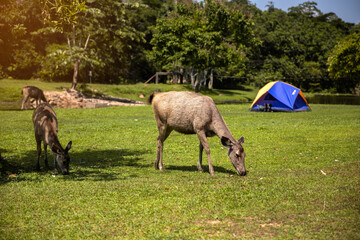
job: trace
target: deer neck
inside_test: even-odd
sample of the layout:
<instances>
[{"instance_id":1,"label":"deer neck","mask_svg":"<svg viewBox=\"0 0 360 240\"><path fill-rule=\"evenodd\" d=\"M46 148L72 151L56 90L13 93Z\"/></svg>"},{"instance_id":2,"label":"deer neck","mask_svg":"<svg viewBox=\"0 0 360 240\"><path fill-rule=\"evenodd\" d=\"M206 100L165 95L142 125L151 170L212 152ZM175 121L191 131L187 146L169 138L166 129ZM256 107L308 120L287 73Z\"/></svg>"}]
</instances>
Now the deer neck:
<instances>
[{"instance_id":1,"label":"deer neck","mask_svg":"<svg viewBox=\"0 0 360 240\"><path fill-rule=\"evenodd\" d=\"M49 131L47 135L46 133L47 138L46 141L51 148L54 145L58 146L62 149L56 133L53 132L55 131Z\"/></svg>"},{"instance_id":2,"label":"deer neck","mask_svg":"<svg viewBox=\"0 0 360 240\"><path fill-rule=\"evenodd\" d=\"M235 140L231 133L222 117L219 114L219 117L215 118L215 121L213 121L213 130L216 135L221 139L222 137L226 137L231 140L234 141L236 141Z\"/></svg>"}]
</instances>

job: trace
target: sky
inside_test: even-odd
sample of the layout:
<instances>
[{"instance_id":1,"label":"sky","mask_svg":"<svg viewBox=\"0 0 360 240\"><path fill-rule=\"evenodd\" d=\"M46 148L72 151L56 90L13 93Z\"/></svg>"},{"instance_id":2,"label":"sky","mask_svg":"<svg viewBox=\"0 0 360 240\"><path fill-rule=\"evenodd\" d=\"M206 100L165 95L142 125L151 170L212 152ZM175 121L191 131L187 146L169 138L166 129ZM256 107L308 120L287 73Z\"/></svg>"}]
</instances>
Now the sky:
<instances>
[{"instance_id":1,"label":"sky","mask_svg":"<svg viewBox=\"0 0 360 240\"><path fill-rule=\"evenodd\" d=\"M297 6L302 3L309 1L313 1L317 3L317 7L323 14L333 12L341 19L346 22L358 24L360 21L360 0L271 0L274 4L275 8L281 9L287 12L288 8L292 7ZM250 0L252 4L256 4L257 8L263 10L267 10L266 4L267 6L270 0Z\"/></svg>"}]
</instances>

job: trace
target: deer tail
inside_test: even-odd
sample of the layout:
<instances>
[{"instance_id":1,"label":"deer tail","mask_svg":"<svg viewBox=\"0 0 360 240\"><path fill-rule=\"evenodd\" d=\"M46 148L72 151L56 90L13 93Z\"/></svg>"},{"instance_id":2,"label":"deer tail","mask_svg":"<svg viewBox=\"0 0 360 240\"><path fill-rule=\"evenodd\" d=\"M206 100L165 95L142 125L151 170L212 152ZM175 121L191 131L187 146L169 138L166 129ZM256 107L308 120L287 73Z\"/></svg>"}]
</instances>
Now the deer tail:
<instances>
[{"instance_id":1,"label":"deer tail","mask_svg":"<svg viewBox=\"0 0 360 240\"><path fill-rule=\"evenodd\" d=\"M148 104L151 104L154 96L154 93L152 93L149 97L147 101Z\"/></svg>"},{"instance_id":2,"label":"deer tail","mask_svg":"<svg viewBox=\"0 0 360 240\"><path fill-rule=\"evenodd\" d=\"M156 93L160 92L160 90L156 90L156 91L152 93L149 97L147 101L148 104L152 104L152 101Z\"/></svg>"}]
</instances>

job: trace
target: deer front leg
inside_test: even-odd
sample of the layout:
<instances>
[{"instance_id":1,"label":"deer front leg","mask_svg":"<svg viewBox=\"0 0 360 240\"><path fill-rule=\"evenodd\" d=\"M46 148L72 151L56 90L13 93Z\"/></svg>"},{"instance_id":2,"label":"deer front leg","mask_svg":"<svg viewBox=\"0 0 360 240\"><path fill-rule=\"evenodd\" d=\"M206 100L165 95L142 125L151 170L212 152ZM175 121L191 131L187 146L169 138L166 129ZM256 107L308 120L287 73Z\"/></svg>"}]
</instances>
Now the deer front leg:
<instances>
[{"instance_id":1,"label":"deer front leg","mask_svg":"<svg viewBox=\"0 0 360 240\"><path fill-rule=\"evenodd\" d=\"M204 149L200 141L199 148L199 160L197 166L199 172L203 172L202 165L202 159L203 149Z\"/></svg>"},{"instance_id":2,"label":"deer front leg","mask_svg":"<svg viewBox=\"0 0 360 240\"><path fill-rule=\"evenodd\" d=\"M163 141L161 140L161 136L159 135L157 139L157 151L155 163L155 169L158 170L159 170L159 161L161 162L161 166L160 170L162 171L163 170L162 167L162 161L163 145Z\"/></svg>"},{"instance_id":3,"label":"deer front leg","mask_svg":"<svg viewBox=\"0 0 360 240\"><path fill-rule=\"evenodd\" d=\"M37 158L36 171L40 171L40 163L41 147L41 141L37 141L39 140L35 141L37 142Z\"/></svg>"},{"instance_id":4,"label":"deer front leg","mask_svg":"<svg viewBox=\"0 0 360 240\"><path fill-rule=\"evenodd\" d=\"M57 155L57 154L53 152L54 167L54 171L57 172L58 172L56 159Z\"/></svg>"},{"instance_id":5,"label":"deer front leg","mask_svg":"<svg viewBox=\"0 0 360 240\"><path fill-rule=\"evenodd\" d=\"M44 144L44 158L45 166L46 170L49 170L49 168L47 156L47 144L44 142L43 146Z\"/></svg>"},{"instance_id":6,"label":"deer front leg","mask_svg":"<svg viewBox=\"0 0 360 240\"><path fill-rule=\"evenodd\" d=\"M155 164L155 169L160 169L158 170L163 171L163 160L162 162L163 156L163 144L164 142L170 134L172 130L172 129L166 127L168 126L165 125L162 125L158 126L159 131L159 135L157 139L157 154Z\"/></svg>"},{"instance_id":7,"label":"deer front leg","mask_svg":"<svg viewBox=\"0 0 360 240\"><path fill-rule=\"evenodd\" d=\"M209 170L211 176L215 176L214 171L211 160L210 153L210 149L207 140L206 135L204 131L199 131L198 130L197 135L200 141L200 143L203 147L206 153L208 158Z\"/></svg>"},{"instance_id":8,"label":"deer front leg","mask_svg":"<svg viewBox=\"0 0 360 240\"><path fill-rule=\"evenodd\" d=\"M25 109L23 108L25 107L26 108L25 104L27 101L29 97L30 96L26 96L23 100L21 110Z\"/></svg>"}]
</instances>

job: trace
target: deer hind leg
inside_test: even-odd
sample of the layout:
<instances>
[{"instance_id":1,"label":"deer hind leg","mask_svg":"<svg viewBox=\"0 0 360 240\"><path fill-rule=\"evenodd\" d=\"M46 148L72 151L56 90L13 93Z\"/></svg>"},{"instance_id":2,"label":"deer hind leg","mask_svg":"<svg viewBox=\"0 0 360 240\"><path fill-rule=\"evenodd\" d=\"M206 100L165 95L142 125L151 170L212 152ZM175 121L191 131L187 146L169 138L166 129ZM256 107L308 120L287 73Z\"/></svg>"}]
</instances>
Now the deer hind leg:
<instances>
[{"instance_id":1,"label":"deer hind leg","mask_svg":"<svg viewBox=\"0 0 360 240\"><path fill-rule=\"evenodd\" d=\"M199 160L197 166L199 172L203 172L202 165L202 156L204 147L203 146L200 141L199 148Z\"/></svg>"},{"instance_id":2,"label":"deer hind leg","mask_svg":"<svg viewBox=\"0 0 360 240\"><path fill-rule=\"evenodd\" d=\"M159 135L157 139L157 152L155 164L155 169L160 169L158 170L163 171L163 160L162 162L163 154L163 144L166 139L170 134L172 130L165 125L162 125L158 127L159 131Z\"/></svg>"},{"instance_id":3,"label":"deer hind leg","mask_svg":"<svg viewBox=\"0 0 360 240\"><path fill-rule=\"evenodd\" d=\"M214 171L211 160L210 153L210 149L207 140L206 135L204 131L199 131L198 130L197 135L200 141L200 146L201 144L206 153L208 158L209 170L211 176L214 176ZM199 158L199 162L201 165L200 159L200 155Z\"/></svg>"}]
</instances>

